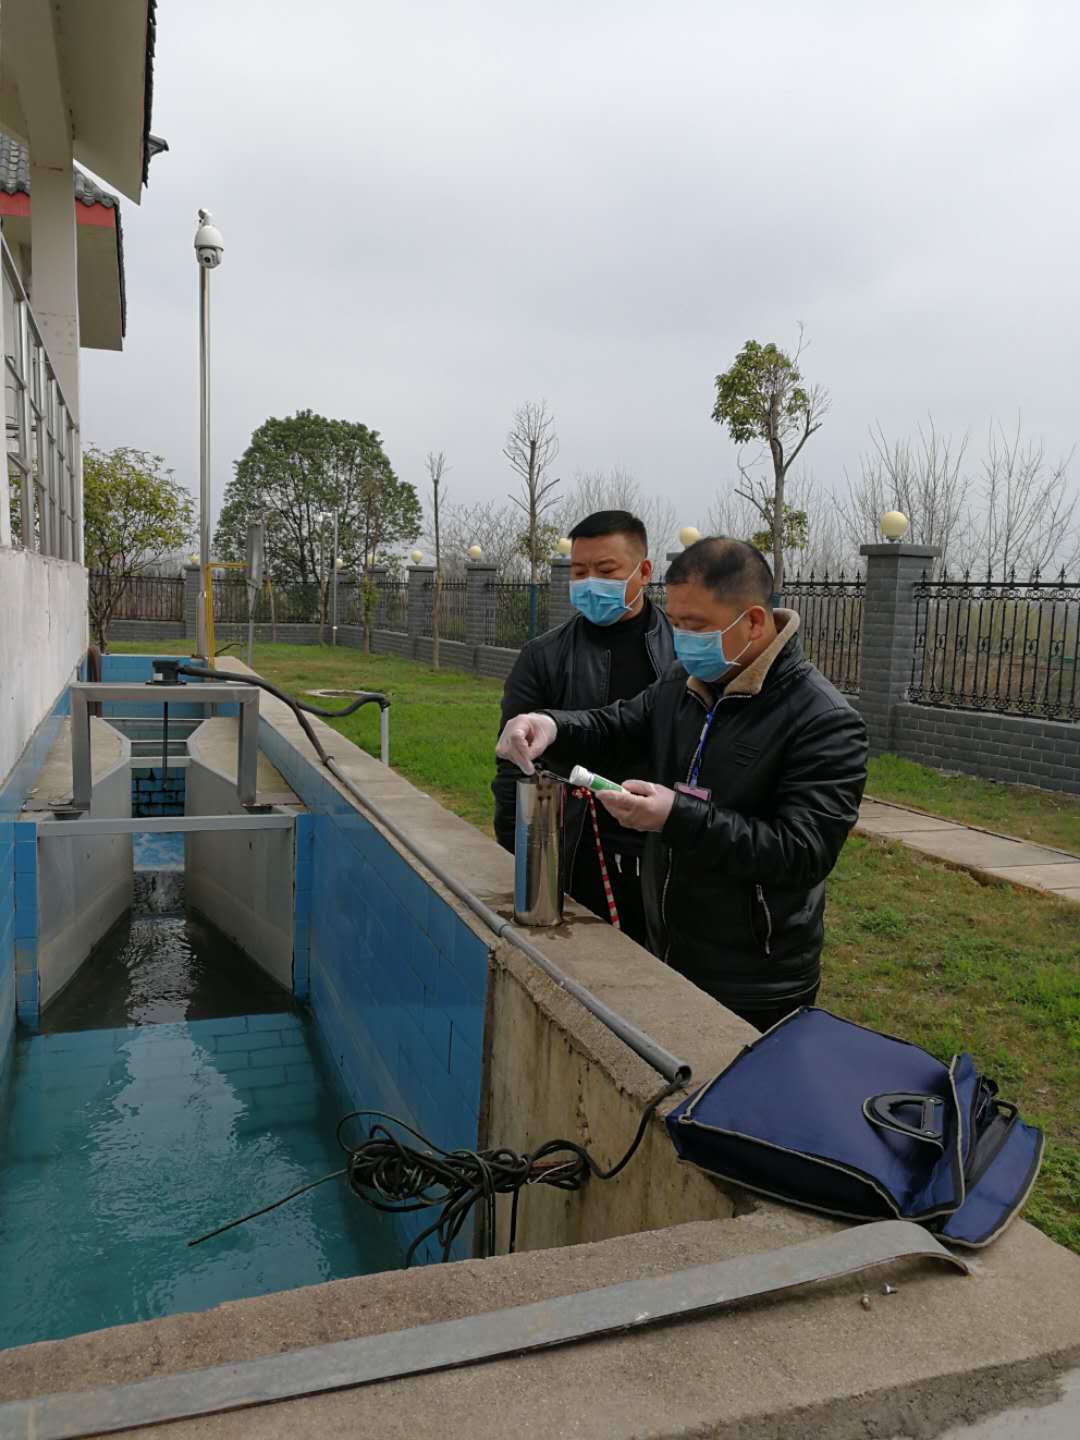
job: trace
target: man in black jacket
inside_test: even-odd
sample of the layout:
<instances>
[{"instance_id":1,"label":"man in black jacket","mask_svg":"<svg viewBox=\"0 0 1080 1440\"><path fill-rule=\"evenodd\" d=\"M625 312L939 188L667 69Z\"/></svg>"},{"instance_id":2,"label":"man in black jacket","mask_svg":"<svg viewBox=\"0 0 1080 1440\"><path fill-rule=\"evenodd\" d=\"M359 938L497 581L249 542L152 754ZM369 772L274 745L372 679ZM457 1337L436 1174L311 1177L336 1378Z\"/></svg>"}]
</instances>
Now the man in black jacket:
<instances>
[{"instance_id":1,"label":"man in black jacket","mask_svg":"<svg viewBox=\"0 0 1080 1440\"><path fill-rule=\"evenodd\" d=\"M571 530L571 598L579 612L574 618L525 644L507 680L502 701L502 723L523 712L544 707L585 710L636 696L668 669L674 657L670 623L645 594L652 570L643 522L625 511L602 511L589 516ZM644 837L639 829L626 827L599 805L595 811L604 858L622 930L643 946L647 943L642 903L640 874ZM568 892L604 920L610 918L593 826L586 801L569 795L566 802L565 855ZM508 850L514 850L517 766L502 760L493 783L496 839ZM643 773L648 750L627 746L614 768L613 779ZM583 757L567 754L567 768Z\"/></svg>"},{"instance_id":2,"label":"man in black jacket","mask_svg":"<svg viewBox=\"0 0 1080 1440\"><path fill-rule=\"evenodd\" d=\"M526 769L546 750L603 771L631 751L649 748L648 769L658 783L630 779L624 790L598 797L621 823L646 834L642 881L650 947L654 953L761 1030L768 1028L797 1006L812 1003L819 985L826 878L857 818L866 776L867 740L862 719L806 658L797 637L800 617L793 611L771 609L772 575L763 557L753 547L723 537L700 540L675 559L667 575L667 604L678 661L662 679L635 699L588 711L555 710L519 716L504 727L497 753Z\"/></svg>"}]
</instances>

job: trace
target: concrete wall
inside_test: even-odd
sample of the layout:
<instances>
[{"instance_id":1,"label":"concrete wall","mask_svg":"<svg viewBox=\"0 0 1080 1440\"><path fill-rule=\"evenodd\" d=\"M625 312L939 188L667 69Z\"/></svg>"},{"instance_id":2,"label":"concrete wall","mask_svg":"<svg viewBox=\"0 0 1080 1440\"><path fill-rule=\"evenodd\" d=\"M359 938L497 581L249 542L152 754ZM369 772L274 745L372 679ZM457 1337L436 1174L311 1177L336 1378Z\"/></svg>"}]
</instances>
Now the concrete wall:
<instances>
[{"instance_id":1,"label":"concrete wall","mask_svg":"<svg viewBox=\"0 0 1080 1440\"><path fill-rule=\"evenodd\" d=\"M987 778L1080 794L1080 725L973 711L947 709L905 702L895 706L892 745L897 754L946 770L955 770Z\"/></svg>"},{"instance_id":2,"label":"concrete wall","mask_svg":"<svg viewBox=\"0 0 1080 1440\"><path fill-rule=\"evenodd\" d=\"M75 672L87 647L87 574L81 565L0 547L0 767L1 787L29 740Z\"/></svg>"},{"instance_id":3,"label":"concrete wall","mask_svg":"<svg viewBox=\"0 0 1080 1440\"><path fill-rule=\"evenodd\" d=\"M294 838L291 829L260 832L189 833L186 837L186 901L215 924L283 987L293 989L293 898ZM235 791L235 767L222 765L222 747L207 743L215 732L230 731L224 743L224 758L235 757L235 725L218 720L195 731L189 742L189 764L187 768L186 813L190 815L245 814Z\"/></svg>"},{"instance_id":4,"label":"concrete wall","mask_svg":"<svg viewBox=\"0 0 1080 1440\"><path fill-rule=\"evenodd\" d=\"M93 948L132 903L131 836L89 836L38 841L36 877L25 873L17 879L16 919L21 940L36 940L36 974L28 971L18 974L18 1011L21 1021L32 1026L89 957ZM96 818L131 817L131 798L128 741L104 721L91 719L94 786L90 814ZM64 782L62 789L70 793L70 736L66 720L38 781L44 795L55 785L53 774ZM35 826L31 815L20 820L16 832ZM28 907L32 895L36 905L33 914Z\"/></svg>"},{"instance_id":5,"label":"concrete wall","mask_svg":"<svg viewBox=\"0 0 1080 1440\"><path fill-rule=\"evenodd\" d=\"M441 1146L475 1148L480 1141L482 1052L490 937L477 931L353 804L311 758L310 745L277 718L286 708L268 700L260 732L264 750L311 812L297 823L296 976L307 975L307 998L327 1051L356 1107L381 1109L406 1121ZM435 1216L403 1215L394 1219L404 1249ZM362 754L332 731L335 756ZM454 1252L463 1256L471 1253L472 1236L467 1229ZM436 1260L436 1247L429 1240L418 1253L419 1260ZM378 766L392 785L405 784Z\"/></svg>"}]
</instances>

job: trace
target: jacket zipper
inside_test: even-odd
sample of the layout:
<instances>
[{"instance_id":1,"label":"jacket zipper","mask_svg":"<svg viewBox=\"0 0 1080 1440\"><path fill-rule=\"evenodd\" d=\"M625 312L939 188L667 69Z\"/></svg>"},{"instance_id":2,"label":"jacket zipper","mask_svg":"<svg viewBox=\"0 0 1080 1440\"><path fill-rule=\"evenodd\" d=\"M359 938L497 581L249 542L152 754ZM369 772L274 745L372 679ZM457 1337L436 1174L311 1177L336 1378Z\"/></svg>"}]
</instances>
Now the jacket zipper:
<instances>
[{"instance_id":1,"label":"jacket zipper","mask_svg":"<svg viewBox=\"0 0 1080 1440\"><path fill-rule=\"evenodd\" d=\"M665 933L666 942L663 957L664 963L670 963L671 940L666 911L666 903L673 872L673 853L669 846L668 851L666 871L661 894L661 920ZM693 696L703 708L708 708L698 695ZM691 766L687 766L686 783L690 783L690 771L692 764L691 759ZM771 916L769 922L769 933L771 938ZM725 697L721 697L720 704Z\"/></svg>"},{"instance_id":2,"label":"jacket zipper","mask_svg":"<svg viewBox=\"0 0 1080 1440\"><path fill-rule=\"evenodd\" d=\"M763 886L759 883L755 887L757 900L764 914L766 925L766 931L764 945L765 956L771 956L771 943L773 928L772 916L764 892Z\"/></svg>"}]
</instances>

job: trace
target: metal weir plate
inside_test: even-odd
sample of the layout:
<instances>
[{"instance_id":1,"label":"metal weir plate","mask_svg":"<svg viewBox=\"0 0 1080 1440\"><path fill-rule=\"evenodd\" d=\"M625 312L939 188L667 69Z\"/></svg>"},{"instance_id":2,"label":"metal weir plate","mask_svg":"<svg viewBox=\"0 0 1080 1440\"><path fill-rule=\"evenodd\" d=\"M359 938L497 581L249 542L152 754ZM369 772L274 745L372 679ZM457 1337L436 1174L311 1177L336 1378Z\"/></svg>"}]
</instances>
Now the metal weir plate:
<instances>
[{"instance_id":1,"label":"metal weir plate","mask_svg":"<svg viewBox=\"0 0 1080 1440\"><path fill-rule=\"evenodd\" d=\"M198 705L226 704L239 706L237 790L241 805L255 804L258 754L259 689L255 686L233 683L166 684L157 682L137 684L77 682L70 684L73 809L80 811L89 811L92 794L92 775L89 707L93 703L123 702Z\"/></svg>"},{"instance_id":2,"label":"metal weir plate","mask_svg":"<svg viewBox=\"0 0 1080 1440\"><path fill-rule=\"evenodd\" d=\"M861 1226L789 1247L577 1294L413 1328L86 1392L50 1395L0 1406L0 1440L71 1440L361 1386L372 1382L445 1370L711 1312L733 1303L847 1275L903 1258L932 1258L969 1273L968 1266L921 1227L908 1221L885 1221Z\"/></svg>"}]
</instances>

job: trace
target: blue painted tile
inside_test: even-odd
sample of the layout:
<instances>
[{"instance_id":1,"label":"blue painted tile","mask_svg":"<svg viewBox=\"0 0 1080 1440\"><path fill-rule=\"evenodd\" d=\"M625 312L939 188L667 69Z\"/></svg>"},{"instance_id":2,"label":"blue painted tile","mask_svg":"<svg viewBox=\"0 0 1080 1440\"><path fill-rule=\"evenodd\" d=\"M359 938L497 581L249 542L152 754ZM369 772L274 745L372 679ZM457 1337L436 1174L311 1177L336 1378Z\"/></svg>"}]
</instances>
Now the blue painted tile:
<instances>
[{"instance_id":1,"label":"blue painted tile","mask_svg":"<svg viewBox=\"0 0 1080 1440\"><path fill-rule=\"evenodd\" d=\"M425 989L424 998L424 1006L421 1017L421 1027L436 1058L442 1057L444 1074L449 1072L450 1064L450 1022L445 1012L439 1004L437 995Z\"/></svg>"},{"instance_id":2,"label":"blue painted tile","mask_svg":"<svg viewBox=\"0 0 1080 1440\"><path fill-rule=\"evenodd\" d=\"M36 915L37 907L37 877L35 872L23 872L15 875L15 904L17 910L21 908Z\"/></svg>"},{"instance_id":3,"label":"blue painted tile","mask_svg":"<svg viewBox=\"0 0 1080 1440\"><path fill-rule=\"evenodd\" d=\"M28 973L24 973L16 975L16 987L17 1003L20 1013L27 1007L35 1007L38 1002L38 977L36 971Z\"/></svg>"}]
</instances>

